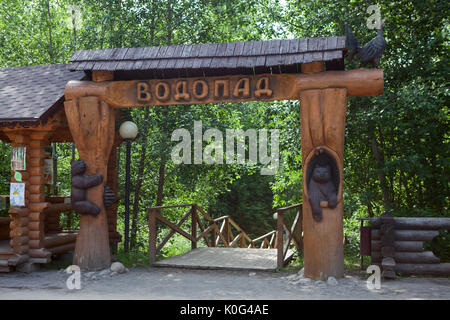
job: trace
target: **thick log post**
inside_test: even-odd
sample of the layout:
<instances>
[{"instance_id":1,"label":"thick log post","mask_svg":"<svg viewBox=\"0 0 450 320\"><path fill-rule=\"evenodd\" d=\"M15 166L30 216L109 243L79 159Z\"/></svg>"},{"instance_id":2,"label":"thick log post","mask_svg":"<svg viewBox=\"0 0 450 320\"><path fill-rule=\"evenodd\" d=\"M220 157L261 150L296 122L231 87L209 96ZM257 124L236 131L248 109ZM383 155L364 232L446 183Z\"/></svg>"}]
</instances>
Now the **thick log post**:
<instances>
[{"instance_id":1,"label":"thick log post","mask_svg":"<svg viewBox=\"0 0 450 320\"><path fill-rule=\"evenodd\" d=\"M347 107L347 90L343 88L318 89L304 90L300 92L301 100L301 133L303 180L303 228L304 236L303 241L305 266L305 276L315 279L326 280L329 276L338 277L344 276L343 223L343 204L342 200L343 162L345 119ZM308 193L308 168L318 149L325 152L334 160L338 177L338 187L333 191L336 203L321 201L315 205L321 209L321 218L313 216L313 212Z\"/></svg>"},{"instance_id":2,"label":"thick log post","mask_svg":"<svg viewBox=\"0 0 450 320\"><path fill-rule=\"evenodd\" d=\"M29 217L29 226L30 232L29 236L30 258L42 258L40 251L36 254L36 250L44 248L44 241L46 229L45 223L46 217L45 210L49 204L49 203L45 201L45 184L44 171L45 148L48 144L47 139L50 132L44 131L35 131L30 134L31 141L30 141L28 154L30 158L30 164L29 171L31 176L30 179L30 190L31 194L29 200L29 207L30 212Z\"/></svg>"},{"instance_id":3,"label":"thick log post","mask_svg":"<svg viewBox=\"0 0 450 320\"><path fill-rule=\"evenodd\" d=\"M111 261L107 217L103 202L103 194L105 181L107 177L107 165L114 139L114 114L111 108L97 97L81 97L65 102L65 110L71 133L80 155L80 159L84 161L87 165L86 175L102 175L104 178L103 183L87 190L87 200L97 205L101 209L98 216L82 215L80 221L80 229L76 244L74 259L74 264L78 265L82 270L99 270L110 267Z\"/></svg>"},{"instance_id":4,"label":"thick log post","mask_svg":"<svg viewBox=\"0 0 450 320\"><path fill-rule=\"evenodd\" d=\"M29 225L28 227L29 219L29 199L30 177L29 173L25 171L21 171L22 177L22 182L25 183L25 207L17 207L11 206L9 210L10 218L10 245L14 253L18 256L24 256L28 261L29 255ZM29 135L20 132L16 134L12 133L8 134L11 141L11 147L29 147ZM11 175L11 182L17 182L14 177L14 173L12 170ZM29 167L30 161L28 155L27 157L26 166Z\"/></svg>"}]
</instances>

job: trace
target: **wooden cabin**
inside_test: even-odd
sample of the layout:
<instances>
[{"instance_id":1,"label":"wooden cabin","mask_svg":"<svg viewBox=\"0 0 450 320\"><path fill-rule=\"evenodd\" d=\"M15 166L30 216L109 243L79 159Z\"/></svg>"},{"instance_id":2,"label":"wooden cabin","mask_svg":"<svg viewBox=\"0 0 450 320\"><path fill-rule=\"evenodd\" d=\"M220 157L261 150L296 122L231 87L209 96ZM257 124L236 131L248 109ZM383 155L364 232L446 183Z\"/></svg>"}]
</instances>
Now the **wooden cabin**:
<instances>
[{"instance_id":1,"label":"wooden cabin","mask_svg":"<svg viewBox=\"0 0 450 320\"><path fill-rule=\"evenodd\" d=\"M64 110L64 89L69 80L82 80L85 76L85 72L70 72L65 65L48 65L44 66L16 67L0 69L0 140L9 143L12 147L25 147L25 170L11 170L11 183L21 182L25 184L24 206L10 206L7 216L0 216L0 272L10 272L22 264L26 263L43 264L48 263L57 255L74 250L77 237L77 230L65 230L60 221L61 214L71 213L70 195L56 195L50 194L45 173L45 159L51 157L45 150L55 142L73 142ZM117 205L112 205L107 211L109 232L111 248L115 248L120 240L120 235L116 232L117 212ZM113 148L108 165L107 185L116 192L116 148ZM20 172L22 177L18 182L15 178L16 171ZM1 196L9 200L9 194ZM121 142L118 137L116 147Z\"/></svg>"}]
</instances>

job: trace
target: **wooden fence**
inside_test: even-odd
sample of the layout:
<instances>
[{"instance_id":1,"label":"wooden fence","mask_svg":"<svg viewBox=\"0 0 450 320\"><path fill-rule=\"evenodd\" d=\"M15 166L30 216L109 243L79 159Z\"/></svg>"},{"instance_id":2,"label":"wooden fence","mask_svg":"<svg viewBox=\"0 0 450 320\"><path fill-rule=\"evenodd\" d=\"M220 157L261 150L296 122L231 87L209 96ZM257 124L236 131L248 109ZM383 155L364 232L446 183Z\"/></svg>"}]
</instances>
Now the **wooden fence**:
<instances>
[{"instance_id":1,"label":"wooden fence","mask_svg":"<svg viewBox=\"0 0 450 320\"><path fill-rule=\"evenodd\" d=\"M149 209L149 248L150 264L156 261L156 256L167 243L172 236L176 233L180 234L191 242L191 249L197 248L197 242L203 239L208 247L246 248L265 249L277 249L277 266L281 267L288 262L286 258L289 249L292 243L300 250L302 250L302 230L301 223L302 205L298 204L283 208L277 209L276 213L277 225L277 229L267 233L255 239L251 239L245 231L229 216L224 216L214 219L209 216L204 209L196 204L182 204L178 205L154 207ZM169 208L189 208L188 210L176 224L161 215L161 211ZM291 227L286 226L283 220L285 211L297 209L297 214ZM159 244L157 244L157 223L161 223L165 225L170 229ZM190 218L191 220L191 227L189 231L185 231L180 227Z\"/></svg>"}]
</instances>

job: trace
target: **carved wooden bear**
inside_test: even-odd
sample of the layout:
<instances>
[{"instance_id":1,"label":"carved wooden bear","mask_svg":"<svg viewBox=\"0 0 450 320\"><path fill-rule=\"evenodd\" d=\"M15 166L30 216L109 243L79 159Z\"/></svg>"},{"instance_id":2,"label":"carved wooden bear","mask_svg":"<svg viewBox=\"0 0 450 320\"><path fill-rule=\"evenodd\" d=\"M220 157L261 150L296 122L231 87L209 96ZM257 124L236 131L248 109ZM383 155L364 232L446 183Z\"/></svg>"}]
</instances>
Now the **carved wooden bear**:
<instances>
[{"instance_id":1,"label":"carved wooden bear","mask_svg":"<svg viewBox=\"0 0 450 320\"><path fill-rule=\"evenodd\" d=\"M337 204L337 191L332 178L332 169L326 158L322 158L313 164L312 173L308 183L308 192L309 202L311 206L313 218L318 222L322 220L322 207L336 208ZM321 154L324 150L319 150L316 154Z\"/></svg>"},{"instance_id":2,"label":"carved wooden bear","mask_svg":"<svg viewBox=\"0 0 450 320\"><path fill-rule=\"evenodd\" d=\"M101 209L95 204L91 202L86 199L87 189L91 188L100 184L103 182L103 176L99 175L87 176L83 174L86 172L87 167L85 162L81 160L71 161L71 202L73 210L78 213L96 216L100 213Z\"/></svg>"}]
</instances>

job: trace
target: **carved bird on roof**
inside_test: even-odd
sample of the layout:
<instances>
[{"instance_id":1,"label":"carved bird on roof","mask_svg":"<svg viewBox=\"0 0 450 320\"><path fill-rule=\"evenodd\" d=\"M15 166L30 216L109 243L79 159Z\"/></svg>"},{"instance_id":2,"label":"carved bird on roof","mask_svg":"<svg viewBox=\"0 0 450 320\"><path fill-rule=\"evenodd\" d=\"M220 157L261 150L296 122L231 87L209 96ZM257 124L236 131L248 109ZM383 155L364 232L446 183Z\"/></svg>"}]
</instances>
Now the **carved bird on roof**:
<instances>
[{"instance_id":1,"label":"carved bird on roof","mask_svg":"<svg viewBox=\"0 0 450 320\"><path fill-rule=\"evenodd\" d=\"M356 53L357 54L361 63L363 66L370 62L373 66L377 68L379 64L381 57L387 46L387 43L385 39L382 34L382 30L384 26L384 20L381 20L379 29L377 31L378 35L369 42L363 46L361 46L356 38L351 31L347 24L345 25L346 45L349 51L348 56L348 60L351 62Z\"/></svg>"}]
</instances>

